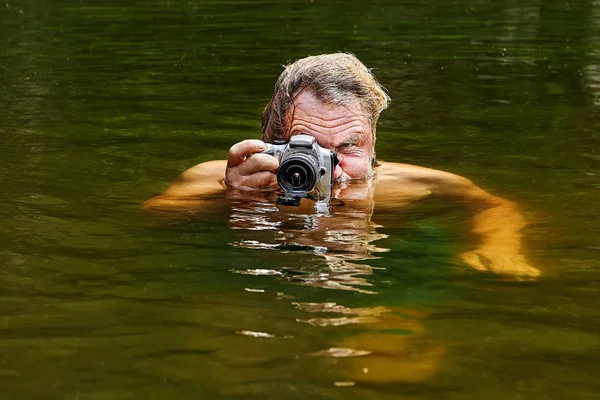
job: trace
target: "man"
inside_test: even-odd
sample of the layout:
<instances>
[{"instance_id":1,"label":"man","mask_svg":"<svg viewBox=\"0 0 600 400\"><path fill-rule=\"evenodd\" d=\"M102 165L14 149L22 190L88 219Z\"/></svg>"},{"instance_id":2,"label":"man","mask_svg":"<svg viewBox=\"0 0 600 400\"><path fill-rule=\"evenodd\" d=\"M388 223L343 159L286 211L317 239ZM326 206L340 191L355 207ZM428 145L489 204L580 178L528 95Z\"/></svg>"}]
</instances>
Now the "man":
<instances>
[{"instance_id":1,"label":"man","mask_svg":"<svg viewBox=\"0 0 600 400\"><path fill-rule=\"evenodd\" d=\"M163 194L147 201L146 206L153 208L202 206L207 196L227 191L229 198L261 197L265 190L277 186L276 172L279 165L277 158L261 153L265 148L265 142L280 140L288 141L295 134L311 134L322 147L336 151L339 162L332 173L335 181L333 196L344 201L351 200L360 208L370 207L367 218L374 208L400 209L431 194L447 198L476 209L472 230L481 240L479 247L460 256L462 260L475 269L517 276L538 276L541 272L528 264L520 251L521 229L526 225L515 204L487 193L465 178L445 172L411 165L378 161L375 157L376 124L380 114L388 105L389 97L368 69L354 55L338 53L307 57L287 66L277 81L273 97L263 112L262 140L245 140L232 146L226 160L212 161L199 164L182 173Z\"/></svg>"}]
</instances>

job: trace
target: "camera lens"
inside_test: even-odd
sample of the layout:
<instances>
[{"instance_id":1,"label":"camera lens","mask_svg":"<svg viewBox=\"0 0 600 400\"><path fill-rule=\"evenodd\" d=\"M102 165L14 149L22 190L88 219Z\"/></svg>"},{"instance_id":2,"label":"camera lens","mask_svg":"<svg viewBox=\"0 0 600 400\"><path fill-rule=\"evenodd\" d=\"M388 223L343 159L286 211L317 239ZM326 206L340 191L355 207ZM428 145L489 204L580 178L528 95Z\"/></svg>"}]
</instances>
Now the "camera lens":
<instances>
[{"instance_id":1,"label":"camera lens","mask_svg":"<svg viewBox=\"0 0 600 400\"><path fill-rule=\"evenodd\" d=\"M308 192L312 190L317 182L318 176L318 162L314 157L305 153L296 153L282 160L277 173L277 177L279 185L284 191L293 192Z\"/></svg>"}]
</instances>

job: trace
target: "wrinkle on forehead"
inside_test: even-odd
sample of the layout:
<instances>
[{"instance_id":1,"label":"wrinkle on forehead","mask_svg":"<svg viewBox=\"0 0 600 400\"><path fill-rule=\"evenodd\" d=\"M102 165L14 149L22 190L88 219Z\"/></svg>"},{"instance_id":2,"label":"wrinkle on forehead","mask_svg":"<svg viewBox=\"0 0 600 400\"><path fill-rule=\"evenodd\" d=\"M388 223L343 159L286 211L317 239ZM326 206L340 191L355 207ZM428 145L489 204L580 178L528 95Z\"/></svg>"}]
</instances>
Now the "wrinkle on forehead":
<instances>
[{"instance_id":1,"label":"wrinkle on forehead","mask_svg":"<svg viewBox=\"0 0 600 400\"><path fill-rule=\"evenodd\" d=\"M351 133L365 135L363 124L357 121L352 121L339 125L334 125L328 126L320 124L316 124L303 120L300 118L293 121L289 131L291 134L304 133L310 133L325 134L328 136L336 136Z\"/></svg>"},{"instance_id":2,"label":"wrinkle on forehead","mask_svg":"<svg viewBox=\"0 0 600 400\"><path fill-rule=\"evenodd\" d=\"M289 114L286 125L285 137L288 139L292 134L303 133L325 135L331 138L350 133L363 136L371 132L371 128L366 115L359 102L344 105L328 104L321 101L311 92L305 91L296 96L292 107L290 107Z\"/></svg>"}]
</instances>

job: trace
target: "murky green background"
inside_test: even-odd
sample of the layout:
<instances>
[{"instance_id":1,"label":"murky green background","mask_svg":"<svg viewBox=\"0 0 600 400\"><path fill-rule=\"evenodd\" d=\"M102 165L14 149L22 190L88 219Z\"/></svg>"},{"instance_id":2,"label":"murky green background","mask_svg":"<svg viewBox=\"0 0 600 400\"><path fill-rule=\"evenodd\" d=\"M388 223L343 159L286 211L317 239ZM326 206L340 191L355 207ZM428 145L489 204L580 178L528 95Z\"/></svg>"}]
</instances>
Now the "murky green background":
<instances>
[{"instance_id":1,"label":"murky green background","mask_svg":"<svg viewBox=\"0 0 600 400\"><path fill-rule=\"evenodd\" d=\"M188 399L194 398L463 399L596 399L600 394L600 216L600 2L547 0L299 1L4 1L0 8L0 397L8 399ZM456 261L456 255L476 242L468 233L468 213L432 198L401 212L375 214L382 239L362 259L337 261L354 269L369 286L349 285L376 293L322 288L318 284L333 268L319 252L267 250L271 231L236 229L228 203L211 215L183 213L167 224L141 212L140 203L163 190L176 173L199 162L224 157L231 144L246 137L260 138L260 115L283 64L306 55L350 50L375 72L394 100L378 126L378 158L418 164L463 174L491 192L518 202L531 223L525 230L524 253L543 274L536 282L521 282L474 271ZM394 310L396 322L377 331L368 345L382 347L388 372L398 378L361 381L362 369L352 372L352 363L361 357L337 358L317 354L365 332L351 319L383 308Z\"/></svg>"}]
</instances>

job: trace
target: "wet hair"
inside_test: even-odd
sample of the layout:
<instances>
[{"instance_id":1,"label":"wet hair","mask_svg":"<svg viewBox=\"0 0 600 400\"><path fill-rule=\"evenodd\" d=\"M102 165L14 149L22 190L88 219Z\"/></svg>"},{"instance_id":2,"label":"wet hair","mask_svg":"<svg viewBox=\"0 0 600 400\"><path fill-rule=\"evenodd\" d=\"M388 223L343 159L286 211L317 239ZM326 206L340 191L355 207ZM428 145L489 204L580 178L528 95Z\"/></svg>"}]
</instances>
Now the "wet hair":
<instances>
[{"instance_id":1,"label":"wet hair","mask_svg":"<svg viewBox=\"0 0 600 400\"><path fill-rule=\"evenodd\" d=\"M287 119L293 114L293 101L303 90L308 90L319 100L326 104L347 105L358 102L369 118L373 135L373 143L375 143L375 132L376 124L380 114L389 104L390 98L368 68L352 54L346 53L335 53L306 57L286 66L276 83L272 98L263 111L262 122L262 141L271 142L275 140L284 140Z\"/></svg>"}]
</instances>

